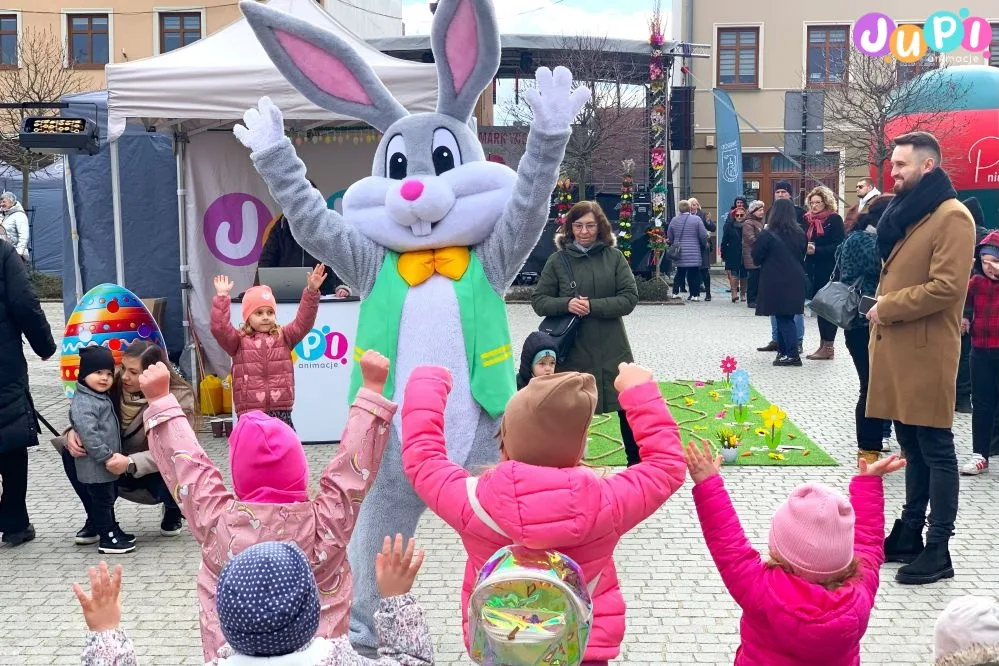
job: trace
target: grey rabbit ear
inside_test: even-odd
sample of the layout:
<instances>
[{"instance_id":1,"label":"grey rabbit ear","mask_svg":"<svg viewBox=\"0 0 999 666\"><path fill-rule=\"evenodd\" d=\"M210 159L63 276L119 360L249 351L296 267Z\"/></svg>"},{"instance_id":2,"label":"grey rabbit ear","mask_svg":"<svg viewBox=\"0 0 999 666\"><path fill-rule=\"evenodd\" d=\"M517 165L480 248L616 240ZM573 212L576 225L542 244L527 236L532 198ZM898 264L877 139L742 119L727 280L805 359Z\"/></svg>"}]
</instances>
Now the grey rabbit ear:
<instances>
[{"instance_id":1,"label":"grey rabbit ear","mask_svg":"<svg viewBox=\"0 0 999 666\"><path fill-rule=\"evenodd\" d=\"M437 112L467 123L480 95L491 83L498 71L501 57L500 37L496 18L491 0L440 0L435 13L431 31L433 52L438 71L439 93Z\"/></svg>"},{"instance_id":2,"label":"grey rabbit ear","mask_svg":"<svg viewBox=\"0 0 999 666\"><path fill-rule=\"evenodd\" d=\"M322 108L366 122L383 133L393 123L409 114L382 83L372 68L350 44L334 34L283 12L268 7L253 0L243 0L239 6L265 51L283 76L307 99Z\"/></svg>"}]
</instances>

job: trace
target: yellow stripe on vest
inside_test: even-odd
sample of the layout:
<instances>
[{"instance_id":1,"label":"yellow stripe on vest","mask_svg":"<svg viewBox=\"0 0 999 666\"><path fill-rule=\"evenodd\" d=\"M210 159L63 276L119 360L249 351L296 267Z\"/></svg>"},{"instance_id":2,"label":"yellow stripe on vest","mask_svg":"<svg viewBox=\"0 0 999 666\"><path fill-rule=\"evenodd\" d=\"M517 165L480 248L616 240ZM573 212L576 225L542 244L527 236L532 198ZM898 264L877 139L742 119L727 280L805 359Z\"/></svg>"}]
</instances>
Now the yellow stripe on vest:
<instances>
[{"instance_id":1,"label":"yellow stripe on vest","mask_svg":"<svg viewBox=\"0 0 999 666\"><path fill-rule=\"evenodd\" d=\"M488 367L504 361L508 359L512 356L512 352L508 351L501 356L491 359L483 361L483 367Z\"/></svg>"},{"instance_id":2,"label":"yellow stripe on vest","mask_svg":"<svg viewBox=\"0 0 999 666\"><path fill-rule=\"evenodd\" d=\"M492 357L506 353L508 356L511 351L511 344L506 344L502 346L486 352L480 355L484 361L489 359Z\"/></svg>"}]
</instances>

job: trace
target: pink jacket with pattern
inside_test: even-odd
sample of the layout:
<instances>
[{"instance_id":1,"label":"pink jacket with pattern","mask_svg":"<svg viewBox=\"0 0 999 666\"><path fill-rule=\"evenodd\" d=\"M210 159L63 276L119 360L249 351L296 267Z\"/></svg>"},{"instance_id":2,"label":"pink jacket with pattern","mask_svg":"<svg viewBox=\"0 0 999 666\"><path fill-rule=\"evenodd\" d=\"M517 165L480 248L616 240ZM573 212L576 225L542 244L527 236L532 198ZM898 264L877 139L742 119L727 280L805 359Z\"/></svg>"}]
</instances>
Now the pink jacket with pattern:
<instances>
[{"instance_id":1,"label":"pink jacket with pattern","mask_svg":"<svg viewBox=\"0 0 999 666\"><path fill-rule=\"evenodd\" d=\"M200 624L205 662L216 658L218 649L225 643L215 610L215 594L219 573L228 560L255 543L276 540L296 542L310 559L320 592L321 612L318 636L334 638L347 632L352 592L351 579L346 550L361 502L373 483L384 452L396 405L378 394L361 387L350 411L337 453L321 475L318 495L310 502L283 504L244 503L226 488L217 465L205 454L174 396L168 395L151 402L144 413L149 445L165 482L172 492L203 554L197 582L200 606Z\"/></svg>"},{"instance_id":2,"label":"pink jacket with pattern","mask_svg":"<svg viewBox=\"0 0 999 666\"><path fill-rule=\"evenodd\" d=\"M625 603L620 590L613 559L613 552L622 536L656 511L684 482L686 470L678 430L656 384L651 382L622 392L619 399L638 442L642 463L603 479L587 467L545 468L508 460L480 477L475 494L487 513L516 544L535 549L556 549L580 563L587 581L601 574L594 595L594 624L585 654L586 660L608 660L617 657L625 629ZM468 555L462 591L462 613L466 647L468 642L467 604L479 570L497 550L512 543L478 519L468 500L466 480L470 473L448 459L444 439L444 413L448 390L442 381L417 368L406 387L402 418L404 471L419 496L437 514L458 532Z\"/></svg>"},{"instance_id":3,"label":"pink jacket with pattern","mask_svg":"<svg viewBox=\"0 0 999 666\"><path fill-rule=\"evenodd\" d=\"M223 350L232 357L233 401L237 416L251 410L270 411L291 411L294 404L294 367L290 351L300 343L313 327L317 316L320 293L305 289L294 321L281 327L280 336L256 332L249 336L232 326L230 312L230 298L216 295L213 300L210 326L212 334Z\"/></svg>"},{"instance_id":4,"label":"pink jacket with pattern","mask_svg":"<svg viewBox=\"0 0 999 666\"><path fill-rule=\"evenodd\" d=\"M850 484L850 500L855 512L855 555L860 563L858 578L832 591L776 568L767 567L747 540L720 475L716 474L693 488L693 495L706 542L727 589L743 611L740 625L741 643L735 657L735 666L860 666L860 640L865 634L879 584L879 569L884 560L884 503L882 478L874 476L856 476Z\"/></svg>"}]
</instances>

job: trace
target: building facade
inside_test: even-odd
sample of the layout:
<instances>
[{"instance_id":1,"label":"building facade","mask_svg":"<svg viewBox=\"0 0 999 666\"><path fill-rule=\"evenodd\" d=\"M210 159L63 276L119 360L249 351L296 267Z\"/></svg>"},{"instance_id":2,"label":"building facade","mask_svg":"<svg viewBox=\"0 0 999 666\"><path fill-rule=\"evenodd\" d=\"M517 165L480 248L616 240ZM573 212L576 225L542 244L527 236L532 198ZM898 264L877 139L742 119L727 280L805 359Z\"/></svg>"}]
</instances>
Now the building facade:
<instances>
[{"instance_id":1,"label":"building facade","mask_svg":"<svg viewBox=\"0 0 999 666\"><path fill-rule=\"evenodd\" d=\"M87 91L105 88L104 65L149 57L180 48L228 25L241 17L237 0L192 2L188 0L0 0L0 68L16 68L22 63L20 44L30 37L37 39L41 35L59 40L65 50L64 65L81 71L81 87ZM366 0L362 3L339 0L316 0L341 23L364 39L403 35L401 0Z\"/></svg>"},{"instance_id":2,"label":"building facade","mask_svg":"<svg viewBox=\"0 0 999 666\"><path fill-rule=\"evenodd\" d=\"M772 203L774 182L786 179L799 194L816 183L810 177L802 180L799 168L780 153L784 143L784 98L786 92L850 85L850 58L866 57L853 50L852 33L855 22L870 11L886 12L897 24L922 25L931 14L948 8L929 0L913 0L887 8L858 0L827 2L812 0L790 3L737 3L730 0L673 0L670 25L672 39L711 46L711 59L688 60L689 76L678 72L673 84L695 86L695 149L687 153L674 153L676 187L680 198L695 196L717 216L716 192L717 156L712 88L717 87L729 93L737 111L745 121L740 122L744 192ZM810 159L805 165L816 180L832 188L848 206L857 201L854 192L857 179L868 175L868 168L848 160L843 141L844 128L825 125L823 157ZM966 7L972 15L988 19L992 26L991 62L980 54L957 50L940 59L929 56L911 65L896 64L899 81L904 82L929 68L957 64L999 66L999 5L993 0L970 0L952 8Z\"/></svg>"}]
</instances>

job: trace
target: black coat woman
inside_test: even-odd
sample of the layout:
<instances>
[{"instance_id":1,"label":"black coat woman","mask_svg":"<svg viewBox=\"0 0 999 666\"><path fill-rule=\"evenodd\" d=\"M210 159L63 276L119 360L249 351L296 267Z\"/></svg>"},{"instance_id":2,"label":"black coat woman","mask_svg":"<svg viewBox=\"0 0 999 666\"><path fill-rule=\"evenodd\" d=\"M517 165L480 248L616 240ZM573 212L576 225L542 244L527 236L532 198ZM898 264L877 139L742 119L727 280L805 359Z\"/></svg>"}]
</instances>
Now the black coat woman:
<instances>
[{"instance_id":1,"label":"black coat woman","mask_svg":"<svg viewBox=\"0 0 999 666\"><path fill-rule=\"evenodd\" d=\"M35 354L44 360L56 353L56 347L49 325L31 285L25 265L12 244L0 240L0 477L4 486L0 503L0 530L3 542L15 546L35 539L35 531L30 522L26 504L28 472L28 448L38 444L38 425L29 389L28 368L23 349L22 335L26 338Z\"/></svg>"},{"instance_id":2,"label":"black coat woman","mask_svg":"<svg viewBox=\"0 0 999 666\"><path fill-rule=\"evenodd\" d=\"M849 234L837 252L839 263L839 281L851 285L857 282L860 293L865 296L875 297L882 268L881 258L878 253L876 228L882 214L892 199L894 195L881 195L871 202L866 212L859 214ZM883 448L883 439L887 421L866 417L866 407L870 374L869 344L870 340L870 326L865 316L859 315L851 328L845 331L845 342L857 372L860 390L855 410L855 428L858 447L858 457L872 463L879 459Z\"/></svg>"},{"instance_id":3,"label":"black coat woman","mask_svg":"<svg viewBox=\"0 0 999 666\"><path fill-rule=\"evenodd\" d=\"M824 186L819 186L810 191L807 198L808 210L805 214L807 245L806 268L809 280L809 300L820 289L828 283L835 267L836 250L845 239L845 227L843 219L836 211L836 203L832 191ZM816 352L806 357L809 360L830 360L834 358L834 344L837 331L836 325L818 316L818 327L820 335L820 347Z\"/></svg>"},{"instance_id":4,"label":"black coat woman","mask_svg":"<svg viewBox=\"0 0 999 666\"><path fill-rule=\"evenodd\" d=\"M774 316L777 322L778 334L778 355L773 364L777 366L801 366L794 316L803 314L805 298L805 256L807 243L805 235L798 224L796 212L790 200L777 200L769 212L766 227L759 237L752 251L752 259L760 269L760 280L756 314L762 316Z\"/></svg>"}]
</instances>

